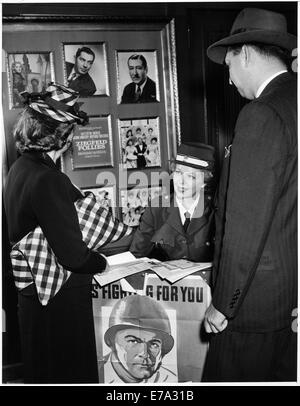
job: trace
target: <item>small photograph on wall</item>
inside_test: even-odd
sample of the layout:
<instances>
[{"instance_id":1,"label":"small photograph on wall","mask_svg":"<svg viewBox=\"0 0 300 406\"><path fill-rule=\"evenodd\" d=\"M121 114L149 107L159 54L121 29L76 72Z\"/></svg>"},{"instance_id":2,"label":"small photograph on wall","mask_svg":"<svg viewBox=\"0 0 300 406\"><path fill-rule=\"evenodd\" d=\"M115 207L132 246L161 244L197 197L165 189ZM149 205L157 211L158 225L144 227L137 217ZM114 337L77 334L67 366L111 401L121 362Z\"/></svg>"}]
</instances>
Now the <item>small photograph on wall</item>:
<instances>
[{"instance_id":1,"label":"small photograph on wall","mask_svg":"<svg viewBox=\"0 0 300 406\"><path fill-rule=\"evenodd\" d=\"M9 88L9 109L23 107L23 100L21 93L25 91L30 93L35 92L41 92L45 90L50 82L55 80L54 74L53 55L51 52L25 52L21 53L8 53L7 58L8 88Z\"/></svg>"},{"instance_id":2,"label":"small photograph on wall","mask_svg":"<svg viewBox=\"0 0 300 406\"><path fill-rule=\"evenodd\" d=\"M109 211L110 211L113 217L115 217L116 203L116 190L115 186L111 186L99 187L81 188L82 192L92 192L95 196L100 204Z\"/></svg>"},{"instance_id":3,"label":"small photograph on wall","mask_svg":"<svg viewBox=\"0 0 300 406\"><path fill-rule=\"evenodd\" d=\"M122 163L123 167L129 169L143 169L153 167L161 167L161 161L160 135L159 124L159 120L158 116L153 118L132 119L126 120L119 120L119 135Z\"/></svg>"},{"instance_id":4,"label":"small photograph on wall","mask_svg":"<svg viewBox=\"0 0 300 406\"><path fill-rule=\"evenodd\" d=\"M129 226L136 227L139 225L141 217L145 210L149 205L153 198L161 196L162 192L162 186L150 186L152 187L124 189L120 191L120 198L122 214L122 219L123 223Z\"/></svg>"},{"instance_id":5,"label":"small photograph on wall","mask_svg":"<svg viewBox=\"0 0 300 406\"><path fill-rule=\"evenodd\" d=\"M82 126L79 125L75 127L75 133L72 141L71 156L72 166L73 170L86 168L105 167L113 167L113 153L112 138L111 121L110 116L89 116L89 124Z\"/></svg>"},{"instance_id":6,"label":"small photograph on wall","mask_svg":"<svg viewBox=\"0 0 300 406\"><path fill-rule=\"evenodd\" d=\"M82 98L97 96L109 96L106 49L104 41L99 43L63 43L63 50L64 72L64 84L69 87L78 92Z\"/></svg>"},{"instance_id":7,"label":"small photograph on wall","mask_svg":"<svg viewBox=\"0 0 300 406\"><path fill-rule=\"evenodd\" d=\"M116 58L118 85L118 103L140 103L159 102L159 97L158 70L157 65L157 51L134 50L132 51L116 51Z\"/></svg>"}]
</instances>

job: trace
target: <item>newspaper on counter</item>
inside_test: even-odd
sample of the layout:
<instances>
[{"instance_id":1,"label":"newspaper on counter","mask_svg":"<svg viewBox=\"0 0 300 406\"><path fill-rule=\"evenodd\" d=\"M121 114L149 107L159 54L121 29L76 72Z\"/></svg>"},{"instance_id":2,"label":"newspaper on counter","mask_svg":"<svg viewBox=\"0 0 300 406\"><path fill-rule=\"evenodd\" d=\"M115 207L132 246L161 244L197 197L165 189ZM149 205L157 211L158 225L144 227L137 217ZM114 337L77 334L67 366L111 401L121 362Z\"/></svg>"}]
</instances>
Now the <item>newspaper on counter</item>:
<instances>
[{"instance_id":1,"label":"newspaper on counter","mask_svg":"<svg viewBox=\"0 0 300 406\"><path fill-rule=\"evenodd\" d=\"M146 257L142 258L136 258L130 251L110 256L106 258L109 266L107 268L103 273L95 274L94 278L100 286L104 286L113 282L134 274L147 271L156 273L161 279L164 279L171 283L173 283L187 276L196 272L211 268L212 264L211 262L193 262L185 259L173 260L162 262L155 259L151 259Z\"/></svg>"}]
</instances>

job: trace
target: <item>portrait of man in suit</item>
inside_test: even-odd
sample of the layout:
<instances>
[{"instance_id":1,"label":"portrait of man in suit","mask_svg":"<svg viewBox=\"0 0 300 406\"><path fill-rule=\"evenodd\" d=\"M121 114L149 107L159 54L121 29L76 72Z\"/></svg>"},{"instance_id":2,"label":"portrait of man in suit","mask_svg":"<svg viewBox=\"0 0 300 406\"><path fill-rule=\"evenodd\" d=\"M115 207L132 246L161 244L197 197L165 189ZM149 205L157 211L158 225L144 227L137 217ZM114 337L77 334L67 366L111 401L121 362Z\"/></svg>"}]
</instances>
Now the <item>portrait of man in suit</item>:
<instances>
[{"instance_id":1,"label":"portrait of man in suit","mask_svg":"<svg viewBox=\"0 0 300 406\"><path fill-rule=\"evenodd\" d=\"M103 41L98 43L65 43L63 48L64 54L64 67L65 85L78 92L79 92L80 97L90 97L102 95L109 95L108 82L107 62L106 57L106 45Z\"/></svg>"},{"instance_id":2,"label":"portrait of man in suit","mask_svg":"<svg viewBox=\"0 0 300 406\"><path fill-rule=\"evenodd\" d=\"M95 54L91 48L85 46L84 47L78 48L75 57L74 63L66 62L66 66L68 85L72 90L78 91L81 97L88 97L94 95L96 91L96 87L94 82L89 73L95 59Z\"/></svg>"},{"instance_id":3,"label":"portrait of man in suit","mask_svg":"<svg viewBox=\"0 0 300 406\"><path fill-rule=\"evenodd\" d=\"M148 76L148 66L146 58L141 54L133 54L129 56L127 62L128 72L132 82L126 85L124 88L121 100L121 103L140 103L157 102L157 94L156 85L155 81Z\"/></svg>"}]
</instances>

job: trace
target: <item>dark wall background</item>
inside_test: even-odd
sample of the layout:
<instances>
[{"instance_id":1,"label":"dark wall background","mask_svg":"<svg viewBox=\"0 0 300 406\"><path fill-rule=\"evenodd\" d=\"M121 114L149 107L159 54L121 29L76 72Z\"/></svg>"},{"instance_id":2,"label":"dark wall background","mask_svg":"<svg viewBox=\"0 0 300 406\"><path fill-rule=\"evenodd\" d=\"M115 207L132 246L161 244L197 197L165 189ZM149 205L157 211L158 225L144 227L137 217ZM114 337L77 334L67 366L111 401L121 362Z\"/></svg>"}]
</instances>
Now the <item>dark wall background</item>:
<instances>
[{"instance_id":1,"label":"dark wall background","mask_svg":"<svg viewBox=\"0 0 300 406\"><path fill-rule=\"evenodd\" d=\"M234 2L214 3L208 2L148 3L65 3L3 4L2 9L4 22L10 22L23 21L31 15L41 23L44 16L56 16L59 21L63 21L64 16L79 16L83 19L86 14L96 17L115 18L125 19L132 17L138 18L142 21L158 18L175 18L178 86L182 142L189 141L203 142L216 146L217 168L221 166L224 147L231 142L235 123L238 113L245 102L228 83L228 76L222 66L212 63L206 56L206 48L213 42L227 35L238 12L246 7L258 7L284 13L287 19L288 31L293 34L297 34L297 2ZM6 331L3 343L3 364L8 365L20 362L20 351L16 313L16 296L11 276L9 260L9 248L5 220L2 222L3 234L3 271L2 275L3 287L3 308L6 312Z\"/></svg>"}]
</instances>

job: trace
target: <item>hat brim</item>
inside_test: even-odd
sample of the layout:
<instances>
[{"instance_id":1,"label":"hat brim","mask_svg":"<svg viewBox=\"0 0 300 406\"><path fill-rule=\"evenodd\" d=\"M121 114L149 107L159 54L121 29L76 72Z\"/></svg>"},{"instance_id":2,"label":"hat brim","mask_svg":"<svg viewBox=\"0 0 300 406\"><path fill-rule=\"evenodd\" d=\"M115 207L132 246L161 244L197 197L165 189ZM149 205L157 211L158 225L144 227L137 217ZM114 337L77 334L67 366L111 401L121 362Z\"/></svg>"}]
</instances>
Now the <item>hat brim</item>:
<instances>
[{"instance_id":1,"label":"hat brim","mask_svg":"<svg viewBox=\"0 0 300 406\"><path fill-rule=\"evenodd\" d=\"M197 165L196 165L175 159L175 163L179 165L190 167L196 169L203 171L204 170L208 170L210 169L209 164L207 166Z\"/></svg>"},{"instance_id":2,"label":"hat brim","mask_svg":"<svg viewBox=\"0 0 300 406\"><path fill-rule=\"evenodd\" d=\"M293 51L292 50L297 47L297 37L291 34L274 31L266 30L252 30L246 32L235 34L218 41L208 47L207 52L207 56L214 62L219 64L223 64L224 62L228 46L247 43L255 42L270 45L275 45L287 50Z\"/></svg>"}]
</instances>

